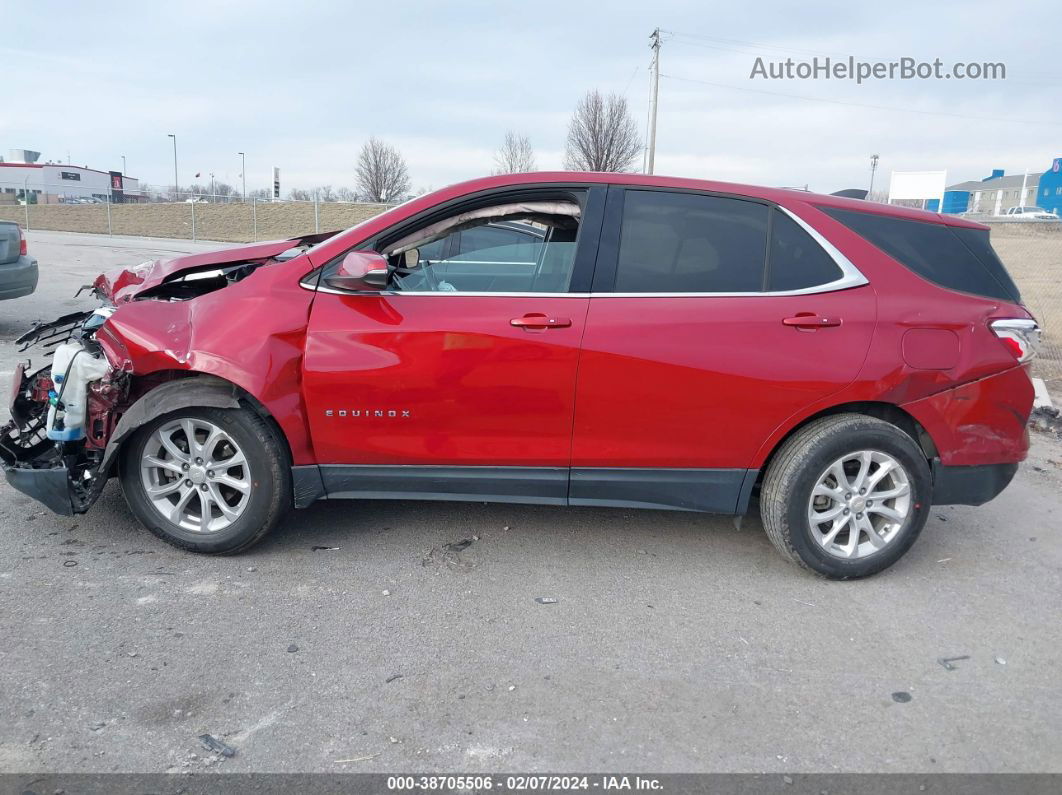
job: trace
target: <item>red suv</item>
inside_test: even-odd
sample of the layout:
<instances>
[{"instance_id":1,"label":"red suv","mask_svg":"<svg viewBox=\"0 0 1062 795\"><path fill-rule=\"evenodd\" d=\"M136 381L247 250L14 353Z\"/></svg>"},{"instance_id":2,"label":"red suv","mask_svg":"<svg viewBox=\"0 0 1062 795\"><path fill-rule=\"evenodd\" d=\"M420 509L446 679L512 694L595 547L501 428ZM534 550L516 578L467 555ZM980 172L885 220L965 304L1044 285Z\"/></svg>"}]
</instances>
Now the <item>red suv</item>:
<instances>
[{"instance_id":1,"label":"red suv","mask_svg":"<svg viewBox=\"0 0 1062 795\"><path fill-rule=\"evenodd\" d=\"M10 422L0 436L10 483L63 515L88 510L110 475L117 473L131 509L154 534L182 548L207 553L238 553L262 538L286 513L321 499L428 499L657 508L744 514L756 498L767 534L786 558L832 578L861 577L889 567L914 543L933 503L982 504L1006 487L1026 453L1033 391L1027 368L1040 332L991 246L987 228L958 218L797 191L629 174L541 173L486 178L450 187L396 207L347 231L153 262L96 279L102 308L35 327L20 342L52 345L52 365L16 373Z\"/></svg>"}]
</instances>

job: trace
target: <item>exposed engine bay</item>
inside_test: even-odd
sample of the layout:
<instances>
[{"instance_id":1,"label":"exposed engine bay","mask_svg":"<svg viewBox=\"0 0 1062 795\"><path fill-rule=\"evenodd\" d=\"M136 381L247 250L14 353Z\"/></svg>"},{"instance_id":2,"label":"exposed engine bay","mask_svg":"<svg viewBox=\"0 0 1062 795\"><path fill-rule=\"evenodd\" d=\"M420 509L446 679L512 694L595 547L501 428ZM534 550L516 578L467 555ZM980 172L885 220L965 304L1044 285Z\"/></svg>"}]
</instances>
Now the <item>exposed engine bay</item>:
<instances>
[{"instance_id":1,"label":"exposed engine bay","mask_svg":"<svg viewBox=\"0 0 1062 795\"><path fill-rule=\"evenodd\" d=\"M126 306L142 302L186 302L239 283L266 265L291 259L335 232L159 261L150 261L116 273L99 275L91 289L103 304L98 309L68 314L50 322L38 323L14 342L29 358L15 369L10 396L11 419L0 428L0 461L10 484L63 516L85 512L96 500L114 469L115 455L122 441L154 413L175 407L174 390L158 389L169 382L182 381L183 392L208 405L235 406L232 387L221 380L178 371L141 372L129 354L121 334L108 326L108 321Z\"/></svg>"}]
</instances>

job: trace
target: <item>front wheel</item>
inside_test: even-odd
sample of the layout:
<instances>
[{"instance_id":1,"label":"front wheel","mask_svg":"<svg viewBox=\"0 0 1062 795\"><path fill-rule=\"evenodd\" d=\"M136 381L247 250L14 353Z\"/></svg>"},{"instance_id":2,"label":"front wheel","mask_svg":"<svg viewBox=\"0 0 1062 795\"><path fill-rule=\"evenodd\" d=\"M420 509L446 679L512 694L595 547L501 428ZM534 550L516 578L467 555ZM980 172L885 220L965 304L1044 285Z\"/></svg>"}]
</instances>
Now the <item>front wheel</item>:
<instances>
[{"instance_id":1,"label":"front wheel","mask_svg":"<svg viewBox=\"0 0 1062 795\"><path fill-rule=\"evenodd\" d=\"M231 554L241 552L256 543L280 521L291 502L291 473L283 450L273 431L258 415L247 409L188 408L169 413L141 427L124 447L120 464L122 489L131 510L152 533L169 543L187 550L211 554Z\"/></svg>"},{"instance_id":2,"label":"front wheel","mask_svg":"<svg viewBox=\"0 0 1062 795\"><path fill-rule=\"evenodd\" d=\"M862 415L844 413L814 421L786 441L769 466L761 491L761 516L771 542L789 560L834 580L870 576L892 565L911 547L927 520L931 496L931 473L924 453L907 433L890 423Z\"/></svg>"}]
</instances>

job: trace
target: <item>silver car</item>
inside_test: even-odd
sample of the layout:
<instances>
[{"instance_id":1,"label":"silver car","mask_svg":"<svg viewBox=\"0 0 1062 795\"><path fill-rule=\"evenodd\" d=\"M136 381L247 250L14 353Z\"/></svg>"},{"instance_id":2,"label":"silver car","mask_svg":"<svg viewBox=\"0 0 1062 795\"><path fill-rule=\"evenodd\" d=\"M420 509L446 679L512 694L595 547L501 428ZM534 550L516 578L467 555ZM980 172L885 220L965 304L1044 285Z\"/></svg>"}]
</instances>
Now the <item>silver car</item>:
<instances>
[{"instance_id":1,"label":"silver car","mask_svg":"<svg viewBox=\"0 0 1062 795\"><path fill-rule=\"evenodd\" d=\"M35 292L38 280L38 265L36 259L28 255L26 241L19 224L7 221L0 221L0 300L18 298Z\"/></svg>"}]
</instances>

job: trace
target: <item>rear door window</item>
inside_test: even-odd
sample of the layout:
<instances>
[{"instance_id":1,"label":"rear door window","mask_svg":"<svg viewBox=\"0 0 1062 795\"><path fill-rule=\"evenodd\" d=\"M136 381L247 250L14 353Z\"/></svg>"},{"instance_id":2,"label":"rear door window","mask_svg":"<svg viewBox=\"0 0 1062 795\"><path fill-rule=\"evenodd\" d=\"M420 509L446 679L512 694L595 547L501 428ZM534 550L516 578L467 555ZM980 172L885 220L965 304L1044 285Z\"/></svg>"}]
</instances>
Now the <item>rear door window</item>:
<instances>
[{"instance_id":1,"label":"rear door window","mask_svg":"<svg viewBox=\"0 0 1062 795\"><path fill-rule=\"evenodd\" d=\"M1010 302L1020 302L1020 293L990 244L988 231L906 219L871 213L823 207L823 211L855 232L912 271L932 282L945 288Z\"/></svg>"},{"instance_id":2,"label":"rear door window","mask_svg":"<svg viewBox=\"0 0 1062 795\"><path fill-rule=\"evenodd\" d=\"M615 292L646 293L707 293L758 292L762 290L766 255L768 206L759 203L724 197L650 190L627 190L625 194L615 286Z\"/></svg>"}]
</instances>

